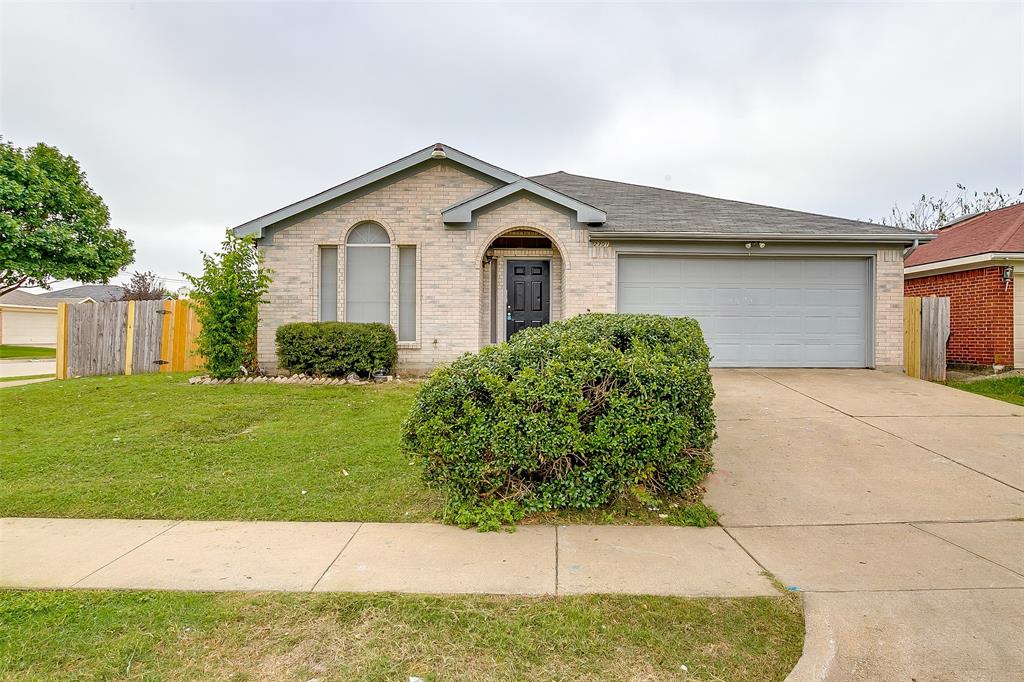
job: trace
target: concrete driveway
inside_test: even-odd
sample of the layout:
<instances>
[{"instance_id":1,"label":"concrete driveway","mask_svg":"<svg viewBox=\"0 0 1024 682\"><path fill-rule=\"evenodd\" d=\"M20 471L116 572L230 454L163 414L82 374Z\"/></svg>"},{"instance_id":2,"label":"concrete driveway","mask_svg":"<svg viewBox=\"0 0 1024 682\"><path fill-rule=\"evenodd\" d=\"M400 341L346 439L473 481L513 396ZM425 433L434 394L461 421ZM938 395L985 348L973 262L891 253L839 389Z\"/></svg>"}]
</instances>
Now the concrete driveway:
<instances>
[{"instance_id":1,"label":"concrete driveway","mask_svg":"<svg viewBox=\"0 0 1024 682\"><path fill-rule=\"evenodd\" d=\"M55 374L56 370L56 360L44 359L2 359L0 362L0 377L28 376L32 375Z\"/></svg>"},{"instance_id":2,"label":"concrete driveway","mask_svg":"<svg viewBox=\"0 0 1024 682\"><path fill-rule=\"evenodd\" d=\"M717 472L709 480L707 500L720 514L723 527L743 548L787 586L806 592L807 637L804 656L790 680L979 680L1024 679L1024 477L1024 408L895 374L866 370L800 370L721 370L715 372L720 437L715 447Z\"/></svg>"}]
</instances>

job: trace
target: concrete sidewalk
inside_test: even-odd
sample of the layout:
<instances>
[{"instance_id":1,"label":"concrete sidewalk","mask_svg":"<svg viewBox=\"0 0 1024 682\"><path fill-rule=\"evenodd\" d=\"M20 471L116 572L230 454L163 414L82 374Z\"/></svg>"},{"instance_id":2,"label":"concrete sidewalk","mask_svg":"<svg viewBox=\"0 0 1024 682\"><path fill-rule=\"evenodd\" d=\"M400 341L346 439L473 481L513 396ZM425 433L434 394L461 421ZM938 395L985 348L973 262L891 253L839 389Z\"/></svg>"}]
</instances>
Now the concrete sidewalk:
<instances>
[{"instance_id":1,"label":"concrete sidewalk","mask_svg":"<svg viewBox=\"0 0 1024 682\"><path fill-rule=\"evenodd\" d=\"M483 593L529 595L617 593L729 597L779 594L765 575L767 568L787 587L805 593L806 636L803 656L788 681L881 679L1024 680L1024 522L907 523L711 528L592 526L523 526L513 533L481 533L433 524L116 520L0 518L0 588L71 588L224 591L383 591L450 594Z\"/></svg>"},{"instance_id":2,"label":"concrete sidewalk","mask_svg":"<svg viewBox=\"0 0 1024 682\"><path fill-rule=\"evenodd\" d=\"M50 374L55 374L56 370L56 360L52 359L36 359L19 358L15 359L0 359L0 377L28 376Z\"/></svg>"},{"instance_id":3,"label":"concrete sidewalk","mask_svg":"<svg viewBox=\"0 0 1024 682\"><path fill-rule=\"evenodd\" d=\"M721 528L578 526L524 526L512 533L481 533L433 524L175 521L0 518L0 587L150 589L212 591L387 591L421 593L571 594L586 593L625 593L700 596L746 596L778 594L759 565Z\"/></svg>"}]
</instances>

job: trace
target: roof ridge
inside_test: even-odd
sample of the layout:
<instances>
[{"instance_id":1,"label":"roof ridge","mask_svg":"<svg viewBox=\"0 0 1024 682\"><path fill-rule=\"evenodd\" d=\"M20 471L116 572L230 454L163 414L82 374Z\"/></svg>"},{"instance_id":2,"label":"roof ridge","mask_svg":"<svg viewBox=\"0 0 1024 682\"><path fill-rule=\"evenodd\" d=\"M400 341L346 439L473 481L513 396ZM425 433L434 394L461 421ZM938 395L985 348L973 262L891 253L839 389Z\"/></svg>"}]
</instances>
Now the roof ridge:
<instances>
[{"instance_id":1,"label":"roof ridge","mask_svg":"<svg viewBox=\"0 0 1024 682\"><path fill-rule=\"evenodd\" d=\"M761 204L756 202L725 198L685 191L608 179L570 173L563 171L559 171L545 175L555 175L560 174L592 180L655 190L657 191L732 203L761 208L766 208L833 220L837 219L880 227L889 227L896 230L901 230L899 228L865 220L835 216L766 204ZM541 176L531 176L530 179L534 179Z\"/></svg>"}]
</instances>

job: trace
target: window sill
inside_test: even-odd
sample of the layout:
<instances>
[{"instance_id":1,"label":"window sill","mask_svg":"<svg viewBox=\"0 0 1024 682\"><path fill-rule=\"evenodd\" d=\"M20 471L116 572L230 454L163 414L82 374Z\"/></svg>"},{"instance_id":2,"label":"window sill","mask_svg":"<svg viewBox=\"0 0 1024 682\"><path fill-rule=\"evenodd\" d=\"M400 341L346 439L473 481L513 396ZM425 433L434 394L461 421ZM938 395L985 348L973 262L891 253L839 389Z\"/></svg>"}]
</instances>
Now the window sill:
<instances>
[{"instance_id":1,"label":"window sill","mask_svg":"<svg viewBox=\"0 0 1024 682\"><path fill-rule=\"evenodd\" d=\"M405 349L420 349L422 344L418 341L399 341L397 344L397 348L400 350Z\"/></svg>"}]
</instances>

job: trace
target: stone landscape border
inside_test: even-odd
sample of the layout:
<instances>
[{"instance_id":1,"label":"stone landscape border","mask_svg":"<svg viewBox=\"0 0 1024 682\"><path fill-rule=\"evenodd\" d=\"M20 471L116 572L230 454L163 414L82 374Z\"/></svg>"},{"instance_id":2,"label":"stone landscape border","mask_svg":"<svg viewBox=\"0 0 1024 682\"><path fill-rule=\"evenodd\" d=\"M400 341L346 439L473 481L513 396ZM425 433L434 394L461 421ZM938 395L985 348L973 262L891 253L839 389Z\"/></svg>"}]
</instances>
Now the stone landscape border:
<instances>
[{"instance_id":1,"label":"stone landscape border","mask_svg":"<svg viewBox=\"0 0 1024 682\"><path fill-rule=\"evenodd\" d=\"M343 378L339 377L317 377L300 374L287 376L267 376L263 375L218 379L205 375L189 378L189 384L196 385L249 384L278 384L301 385L330 385L334 386L347 385L364 385L375 383L403 382L402 379L389 375L367 379L351 376Z\"/></svg>"}]
</instances>

